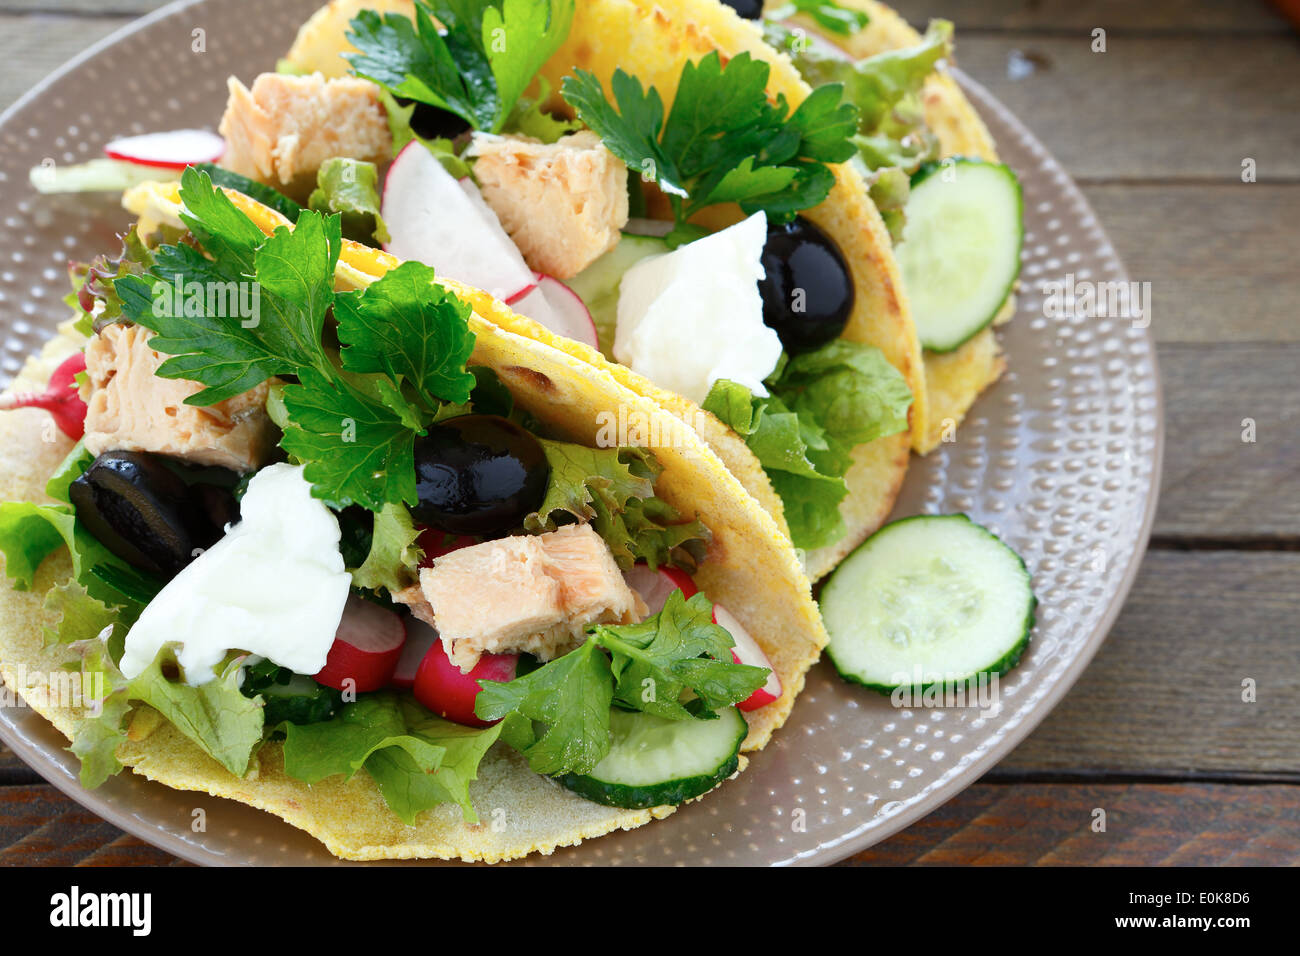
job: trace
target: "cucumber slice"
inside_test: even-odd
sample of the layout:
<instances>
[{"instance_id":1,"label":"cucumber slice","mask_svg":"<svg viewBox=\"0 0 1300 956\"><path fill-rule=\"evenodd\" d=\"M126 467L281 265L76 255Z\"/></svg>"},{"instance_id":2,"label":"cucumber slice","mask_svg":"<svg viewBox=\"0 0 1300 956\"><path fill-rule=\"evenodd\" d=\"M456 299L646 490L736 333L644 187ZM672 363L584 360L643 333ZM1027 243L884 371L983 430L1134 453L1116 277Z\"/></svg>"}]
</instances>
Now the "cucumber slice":
<instances>
[{"instance_id":1,"label":"cucumber slice","mask_svg":"<svg viewBox=\"0 0 1300 956\"><path fill-rule=\"evenodd\" d=\"M645 713L614 710L611 714L611 750L589 775L566 774L558 778L565 787L594 802L622 808L638 809L677 804L704 794L737 771L739 748L748 732L745 720L734 706L718 711L718 720L669 720Z\"/></svg>"},{"instance_id":2,"label":"cucumber slice","mask_svg":"<svg viewBox=\"0 0 1300 956\"><path fill-rule=\"evenodd\" d=\"M1006 166L963 157L924 165L913 177L905 212L906 221L896 253L921 344L933 352L953 351L988 325L1006 300L1019 273L1023 231L1023 203L1021 187L1014 173Z\"/></svg>"},{"instance_id":3,"label":"cucumber slice","mask_svg":"<svg viewBox=\"0 0 1300 956\"><path fill-rule=\"evenodd\" d=\"M607 358L611 358L616 325L620 283L625 272L633 265L650 256L668 252L668 245L662 238L624 233L618 244L577 275L567 280L566 284L580 297L590 313L597 332L599 349Z\"/></svg>"},{"instance_id":4,"label":"cucumber slice","mask_svg":"<svg viewBox=\"0 0 1300 956\"><path fill-rule=\"evenodd\" d=\"M881 528L849 556L830 577L821 595L821 611L829 634L828 655L841 677L887 694L905 685L917 690L938 683L958 685L985 675L1003 675L1017 664L1028 642L1035 619L1036 603L1028 570L1019 556L992 533L962 514L905 518Z\"/></svg>"}]
</instances>

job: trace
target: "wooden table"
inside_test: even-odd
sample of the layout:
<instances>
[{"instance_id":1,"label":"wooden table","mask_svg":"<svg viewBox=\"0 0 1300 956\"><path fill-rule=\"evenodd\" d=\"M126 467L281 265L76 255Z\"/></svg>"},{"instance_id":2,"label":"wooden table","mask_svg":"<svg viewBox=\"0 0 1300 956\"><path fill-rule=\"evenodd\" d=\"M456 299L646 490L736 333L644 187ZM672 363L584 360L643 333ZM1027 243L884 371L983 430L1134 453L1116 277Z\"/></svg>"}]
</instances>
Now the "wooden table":
<instances>
[{"instance_id":1,"label":"wooden table","mask_svg":"<svg viewBox=\"0 0 1300 956\"><path fill-rule=\"evenodd\" d=\"M1128 602L1104 647L1078 684L1036 731L990 774L921 823L852 859L851 863L964 863L1293 864L1300 862L1300 389L1300 264L1300 43L1285 21L1265 4L1162 0L1133 4L1117 0L930 0L899 4L912 23L943 15L958 23L958 62L1028 124L1080 182L1136 281L1150 281L1167 411L1166 465L1153 542ZM0 747L0 863L168 864L178 861L96 819ZM153 0L0 0L0 106L6 105L58 64L157 3ZM1241 682L1250 677L1259 686L1257 703L1241 702ZM1091 832L1092 810L1107 809L1107 832ZM1106 53L1092 53L1094 28L1106 30ZM1257 182L1242 182L1242 162L1255 159ZM1242 442L1243 418L1255 421L1256 442Z\"/></svg>"}]
</instances>

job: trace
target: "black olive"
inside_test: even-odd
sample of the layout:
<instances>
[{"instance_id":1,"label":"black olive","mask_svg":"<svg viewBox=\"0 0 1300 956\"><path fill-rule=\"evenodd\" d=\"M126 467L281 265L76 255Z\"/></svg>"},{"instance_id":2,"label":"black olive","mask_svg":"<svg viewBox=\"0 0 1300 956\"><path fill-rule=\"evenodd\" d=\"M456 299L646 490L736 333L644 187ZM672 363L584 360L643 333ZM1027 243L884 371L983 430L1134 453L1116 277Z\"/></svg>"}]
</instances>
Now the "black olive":
<instances>
[{"instance_id":1,"label":"black olive","mask_svg":"<svg viewBox=\"0 0 1300 956\"><path fill-rule=\"evenodd\" d=\"M764 5L763 0L722 0L726 5L731 7L743 18L754 20L759 20L762 14Z\"/></svg>"},{"instance_id":2,"label":"black olive","mask_svg":"<svg viewBox=\"0 0 1300 956\"><path fill-rule=\"evenodd\" d=\"M195 551L209 547L222 536L222 528L215 522L230 515L230 507L215 500L224 494L234 504L229 492L215 487L201 502L184 480L160 461L146 454L126 451L112 451L101 454L69 488L69 496L81 524L110 551L132 565L170 579L195 558Z\"/></svg>"},{"instance_id":3,"label":"black olive","mask_svg":"<svg viewBox=\"0 0 1300 956\"><path fill-rule=\"evenodd\" d=\"M445 138L453 139L470 129L470 124L464 118L453 112L428 104L397 98L399 105L406 106L414 102L415 109L411 116L410 123L413 132L425 139Z\"/></svg>"},{"instance_id":4,"label":"black olive","mask_svg":"<svg viewBox=\"0 0 1300 956\"><path fill-rule=\"evenodd\" d=\"M854 306L854 290L847 264L835 243L807 219L798 217L790 223L769 225L767 238L761 259L766 275L759 283L765 323L776 331L787 353L794 355L813 350L839 337Z\"/></svg>"},{"instance_id":5,"label":"black olive","mask_svg":"<svg viewBox=\"0 0 1300 956\"><path fill-rule=\"evenodd\" d=\"M488 415L467 415L431 426L427 435L415 441L415 455L418 502L412 513L418 522L452 534L490 536L500 535L520 526L524 518L542 505L549 479L549 465L539 441L526 430L504 418Z\"/></svg>"}]
</instances>

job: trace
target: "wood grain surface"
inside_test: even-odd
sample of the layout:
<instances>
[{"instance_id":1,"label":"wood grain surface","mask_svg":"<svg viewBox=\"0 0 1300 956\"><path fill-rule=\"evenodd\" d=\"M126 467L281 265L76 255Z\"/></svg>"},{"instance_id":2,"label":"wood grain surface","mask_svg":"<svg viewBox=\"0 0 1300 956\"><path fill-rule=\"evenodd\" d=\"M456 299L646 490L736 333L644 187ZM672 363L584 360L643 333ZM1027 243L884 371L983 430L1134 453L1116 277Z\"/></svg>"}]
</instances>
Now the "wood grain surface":
<instances>
[{"instance_id":1,"label":"wood grain surface","mask_svg":"<svg viewBox=\"0 0 1300 956\"><path fill-rule=\"evenodd\" d=\"M957 22L959 64L1017 114L1080 182L1135 280L1150 282L1167 417L1165 468L1152 548L1110 637L1069 695L1023 744L980 782L913 827L846 862L850 864L1295 864L1300 862L1300 535L1300 241L1300 41L1268 3L1203 0L930 0L897 4L914 24L939 15ZM0 864L168 865L175 859L115 830L55 791L8 751L0 747ZM155 0L0 0L0 108L60 63L160 3ZM1258 182L1242 182L1242 160L1254 159ZM1242 702L1242 680L1255 681L1256 702ZM1106 810L1106 833L1091 829L1096 809ZM1091 49L1097 28L1105 30L1106 52Z\"/></svg>"}]
</instances>

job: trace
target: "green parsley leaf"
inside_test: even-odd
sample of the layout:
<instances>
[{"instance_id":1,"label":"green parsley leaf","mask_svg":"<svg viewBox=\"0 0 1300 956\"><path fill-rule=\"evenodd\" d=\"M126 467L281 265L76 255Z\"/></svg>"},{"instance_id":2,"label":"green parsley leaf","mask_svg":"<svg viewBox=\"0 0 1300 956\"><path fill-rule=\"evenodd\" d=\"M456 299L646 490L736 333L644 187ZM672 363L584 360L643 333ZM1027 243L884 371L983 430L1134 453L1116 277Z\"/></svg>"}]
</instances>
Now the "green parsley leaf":
<instances>
[{"instance_id":1,"label":"green parsley leaf","mask_svg":"<svg viewBox=\"0 0 1300 956\"><path fill-rule=\"evenodd\" d=\"M481 689L475 704L475 714L485 721L498 720L514 714L545 725L543 731L522 752L535 772L549 776L565 772L589 773L609 751L609 712L614 693L609 662L596 643L589 641L574 650L511 682L479 681Z\"/></svg>"},{"instance_id":2,"label":"green parsley leaf","mask_svg":"<svg viewBox=\"0 0 1300 956\"><path fill-rule=\"evenodd\" d=\"M611 79L612 102L595 74L580 70L564 80L563 95L580 117L629 168L658 183L673 205L679 240L693 234L686 222L700 209L721 202L738 202L747 214L763 209L773 221L786 221L798 211L823 201L834 182L827 164L847 161L855 152L851 138L857 129L857 113L836 85L815 91L791 114L784 95L770 103L766 93L770 65L743 52L723 66L716 50L695 63L685 63L672 107L665 120L663 101L656 89L644 90L639 80L618 69Z\"/></svg>"},{"instance_id":3,"label":"green parsley leaf","mask_svg":"<svg viewBox=\"0 0 1300 956\"><path fill-rule=\"evenodd\" d=\"M377 512L386 504L415 503L417 497L413 448L416 434L409 426L407 414L367 395L341 378L329 378L313 369L302 370L299 384L286 386L280 396L291 420L281 440L281 447L305 465L304 476L313 484L313 493L338 510L355 503ZM390 396L391 401L400 400L400 396Z\"/></svg>"},{"instance_id":4,"label":"green parsley leaf","mask_svg":"<svg viewBox=\"0 0 1300 956\"><path fill-rule=\"evenodd\" d=\"M615 683L614 700L623 706L669 719L711 718L715 709L745 700L767 680L768 669L733 663L730 650L734 643L727 631L712 621L712 605L701 592L686 600L680 590L670 594L661 612L635 625L595 625L590 639L610 652ZM691 690L708 708L702 712L688 710L680 698Z\"/></svg>"},{"instance_id":5,"label":"green parsley leaf","mask_svg":"<svg viewBox=\"0 0 1300 956\"><path fill-rule=\"evenodd\" d=\"M207 184L210 195L219 195L231 213L259 235L261 244L245 254L241 227L226 235L201 226L227 257L210 260L190 245L160 246L151 275L120 278L114 285L122 298L124 315L158 334L148 342L152 348L172 355L158 370L159 377L192 380L209 387L186 399L187 405L209 405L237 396L278 374L296 374L304 366L329 371L320 342L326 313L333 303L333 275L341 245L339 219L305 210L294 229L282 226L268 239L219 191ZM231 314L232 297L257 303L256 313L242 318ZM196 308L195 295L214 306ZM225 208L218 205L221 222L228 224ZM204 176L187 168L186 176ZM240 273L248 262L251 272ZM198 205L213 205L204 199Z\"/></svg>"},{"instance_id":6,"label":"green parsley leaf","mask_svg":"<svg viewBox=\"0 0 1300 956\"><path fill-rule=\"evenodd\" d=\"M574 0L506 0L498 5L471 0L416 0L414 23L404 15L362 10L352 22L348 38L359 52L345 55L357 75L373 80L395 95L454 112L480 131L500 132L516 104L538 70L558 48L568 34L574 13ZM440 33L433 18L445 29Z\"/></svg>"},{"instance_id":7,"label":"green parsley leaf","mask_svg":"<svg viewBox=\"0 0 1300 956\"><path fill-rule=\"evenodd\" d=\"M472 307L434 282L434 269L411 260L390 271L362 292L345 292L336 296L335 307L340 341L346 346L341 353L344 367L352 372L385 373L394 380L403 380L415 388L428 408L436 409L441 401L467 403L477 379L465 368L476 340L467 323Z\"/></svg>"}]
</instances>

